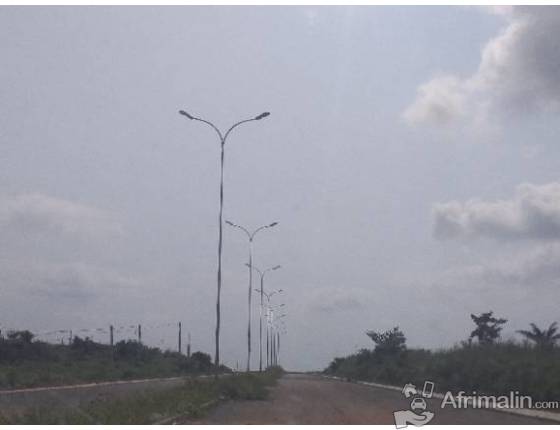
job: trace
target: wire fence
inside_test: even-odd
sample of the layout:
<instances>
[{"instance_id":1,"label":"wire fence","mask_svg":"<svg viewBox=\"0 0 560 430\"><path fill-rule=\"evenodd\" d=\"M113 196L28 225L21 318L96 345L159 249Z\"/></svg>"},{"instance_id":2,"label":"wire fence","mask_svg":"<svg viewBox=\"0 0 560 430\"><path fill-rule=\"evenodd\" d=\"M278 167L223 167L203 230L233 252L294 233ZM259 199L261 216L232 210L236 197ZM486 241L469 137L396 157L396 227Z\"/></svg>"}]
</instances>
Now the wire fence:
<instances>
[{"instance_id":1,"label":"wire fence","mask_svg":"<svg viewBox=\"0 0 560 430\"><path fill-rule=\"evenodd\" d=\"M106 344L116 343L120 341L126 341L131 340L140 342L147 346L156 347L162 350L177 350L182 349L182 345L190 344L190 332L181 330L179 322L164 322L162 323L139 324L123 325L108 325L104 327L82 328L67 328L63 329L39 331L29 330L34 336L34 340L54 344L70 344L75 337L79 337L83 339L88 338L97 343ZM7 326L0 324L0 337L4 338L11 332L27 330L26 328Z\"/></svg>"}]
</instances>

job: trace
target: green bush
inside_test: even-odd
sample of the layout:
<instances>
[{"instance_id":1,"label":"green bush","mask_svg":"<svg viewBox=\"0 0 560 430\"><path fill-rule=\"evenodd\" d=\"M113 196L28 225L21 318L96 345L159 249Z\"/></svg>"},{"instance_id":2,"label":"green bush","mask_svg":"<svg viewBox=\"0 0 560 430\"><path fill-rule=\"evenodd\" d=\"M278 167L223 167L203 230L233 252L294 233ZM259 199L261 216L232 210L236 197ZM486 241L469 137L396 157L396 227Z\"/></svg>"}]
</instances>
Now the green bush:
<instances>
[{"instance_id":1,"label":"green bush","mask_svg":"<svg viewBox=\"0 0 560 430\"><path fill-rule=\"evenodd\" d=\"M130 379L187 375L213 372L214 368L209 355L202 352L194 352L190 358L177 352L165 351L149 347L135 341L120 341L113 347L95 342L88 338L75 337L70 345L55 345L33 340L33 334L26 331L9 333L6 339L0 338L0 388L15 388L48 385L58 385L124 379ZM220 371L230 370L222 366Z\"/></svg>"},{"instance_id":2,"label":"green bush","mask_svg":"<svg viewBox=\"0 0 560 430\"><path fill-rule=\"evenodd\" d=\"M547 349L531 347L526 344L518 344L511 342L490 344L463 344L450 349L431 351L419 349L409 349L398 354L390 356L375 351L363 350L344 358L335 358L325 370L325 373L357 380L365 380L396 385L402 385L411 382L421 386L426 379L435 382L438 391L462 391L501 395L506 394L510 391L518 391L524 395L530 395L535 401L558 400L560 396L560 348Z\"/></svg>"}]
</instances>

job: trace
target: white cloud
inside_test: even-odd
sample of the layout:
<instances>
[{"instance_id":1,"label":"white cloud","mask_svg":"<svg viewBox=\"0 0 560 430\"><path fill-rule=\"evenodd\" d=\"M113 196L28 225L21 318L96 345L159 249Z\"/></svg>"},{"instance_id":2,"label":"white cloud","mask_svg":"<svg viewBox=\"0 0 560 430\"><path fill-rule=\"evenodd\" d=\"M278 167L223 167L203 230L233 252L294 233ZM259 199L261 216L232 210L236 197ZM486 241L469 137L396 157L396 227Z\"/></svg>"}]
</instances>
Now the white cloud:
<instances>
[{"instance_id":1,"label":"white cloud","mask_svg":"<svg viewBox=\"0 0 560 430\"><path fill-rule=\"evenodd\" d=\"M405 119L410 123L427 123L448 124L460 116L465 114L466 93L465 95L462 81L456 77L452 76L443 76L434 79L424 84L419 87L416 101L406 109L403 115Z\"/></svg>"},{"instance_id":2,"label":"white cloud","mask_svg":"<svg viewBox=\"0 0 560 430\"><path fill-rule=\"evenodd\" d=\"M480 63L477 70L471 76L464 78L451 74L437 77L419 87L416 99L403 113L403 117L410 123L448 124L461 119L469 119L475 121L486 120L488 115L499 113L514 113L555 109L560 106L560 7L513 7L509 9L500 9L499 14L507 19L508 23L504 30L494 38L490 40L482 50Z\"/></svg>"},{"instance_id":3,"label":"white cloud","mask_svg":"<svg viewBox=\"0 0 560 430\"><path fill-rule=\"evenodd\" d=\"M31 233L53 233L90 238L109 235L118 235L122 233L122 228L119 224L110 214L95 208L66 200L60 199L37 193L30 193L0 199L0 227Z\"/></svg>"},{"instance_id":4,"label":"white cloud","mask_svg":"<svg viewBox=\"0 0 560 430\"><path fill-rule=\"evenodd\" d=\"M436 204L433 209L434 223L434 234L437 238L444 239L462 237L489 237L499 239L534 239L547 240L560 238L560 183L551 183L543 185L522 184L517 187L514 197L510 200L486 201L475 199L462 203L457 201Z\"/></svg>"}]
</instances>

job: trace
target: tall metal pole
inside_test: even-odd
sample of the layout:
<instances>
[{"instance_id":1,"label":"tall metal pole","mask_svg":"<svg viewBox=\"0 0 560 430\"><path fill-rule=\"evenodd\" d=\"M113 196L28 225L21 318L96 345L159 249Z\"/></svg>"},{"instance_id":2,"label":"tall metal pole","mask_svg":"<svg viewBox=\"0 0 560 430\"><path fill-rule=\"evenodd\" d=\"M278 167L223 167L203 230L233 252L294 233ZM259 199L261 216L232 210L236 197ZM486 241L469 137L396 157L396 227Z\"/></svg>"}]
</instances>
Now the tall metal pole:
<instances>
[{"instance_id":1,"label":"tall metal pole","mask_svg":"<svg viewBox=\"0 0 560 430\"><path fill-rule=\"evenodd\" d=\"M185 116L189 119L199 121L207 124L215 130L220 140L220 183L219 206L219 214L218 218L219 224L218 253L217 284L216 315L215 344L215 358L214 362L216 375L220 362L220 352L219 348L220 342L221 310L220 305L221 299L222 269L223 227L223 213L224 191L224 168L225 144L228 136L232 130L241 124L262 119L270 115L269 112L264 112L253 118L237 122L227 130L224 135L213 123L203 119L195 117L183 110L179 110L179 114Z\"/></svg>"},{"instance_id":2,"label":"tall metal pole","mask_svg":"<svg viewBox=\"0 0 560 430\"><path fill-rule=\"evenodd\" d=\"M253 238L254 237L250 236L249 241L249 265L248 269L249 275L248 298L248 312L247 335L247 362L246 371L250 373L251 349L251 325L252 303L252 279L253 273L252 266L253 242Z\"/></svg>"},{"instance_id":3,"label":"tall metal pole","mask_svg":"<svg viewBox=\"0 0 560 430\"><path fill-rule=\"evenodd\" d=\"M259 343L260 345L259 352L259 371L262 372L262 359L263 347L262 343L263 339L262 332L263 314L264 302L264 273L261 273L260 281L260 309L259 332L260 339Z\"/></svg>"},{"instance_id":4,"label":"tall metal pole","mask_svg":"<svg viewBox=\"0 0 560 430\"><path fill-rule=\"evenodd\" d=\"M215 371L217 375L220 362L219 349L220 336L221 314L221 285L222 279L221 272L222 266L223 226L223 212L224 190L224 169L225 141L222 137L221 146L220 180L219 215L219 230L218 253L217 285L216 314L215 343Z\"/></svg>"},{"instance_id":5,"label":"tall metal pole","mask_svg":"<svg viewBox=\"0 0 560 430\"><path fill-rule=\"evenodd\" d=\"M270 317L269 313L270 311L271 310L267 309L267 318L266 337L266 348L267 358L266 367L268 368L270 365L270 347L269 342L270 322Z\"/></svg>"},{"instance_id":6,"label":"tall metal pole","mask_svg":"<svg viewBox=\"0 0 560 430\"><path fill-rule=\"evenodd\" d=\"M182 353L182 324L180 321L178 324L178 352L181 353Z\"/></svg>"},{"instance_id":7,"label":"tall metal pole","mask_svg":"<svg viewBox=\"0 0 560 430\"><path fill-rule=\"evenodd\" d=\"M271 366L274 366L275 364L275 335L274 326L271 322Z\"/></svg>"},{"instance_id":8,"label":"tall metal pole","mask_svg":"<svg viewBox=\"0 0 560 430\"><path fill-rule=\"evenodd\" d=\"M280 343L280 327L274 324L277 321L283 324L283 323L282 319L287 316L284 312L283 314L278 316L273 323L274 328L275 326L274 344L275 358L274 357L275 365L278 365L279 361ZM283 304L282 303L279 307L283 306Z\"/></svg>"},{"instance_id":9,"label":"tall metal pole","mask_svg":"<svg viewBox=\"0 0 560 430\"><path fill-rule=\"evenodd\" d=\"M280 333L278 330L277 335L277 365L279 365L280 346Z\"/></svg>"}]
</instances>

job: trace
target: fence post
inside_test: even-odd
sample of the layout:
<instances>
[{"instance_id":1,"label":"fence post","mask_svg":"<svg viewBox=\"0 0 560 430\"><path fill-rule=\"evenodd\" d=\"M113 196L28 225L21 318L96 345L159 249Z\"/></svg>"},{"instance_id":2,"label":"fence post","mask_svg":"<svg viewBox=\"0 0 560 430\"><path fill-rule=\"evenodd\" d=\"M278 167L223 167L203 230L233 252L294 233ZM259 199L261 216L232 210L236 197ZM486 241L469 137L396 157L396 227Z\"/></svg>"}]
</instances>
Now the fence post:
<instances>
[{"instance_id":1,"label":"fence post","mask_svg":"<svg viewBox=\"0 0 560 430\"><path fill-rule=\"evenodd\" d=\"M138 343L141 343L142 341L142 331L140 323L138 326Z\"/></svg>"}]
</instances>

